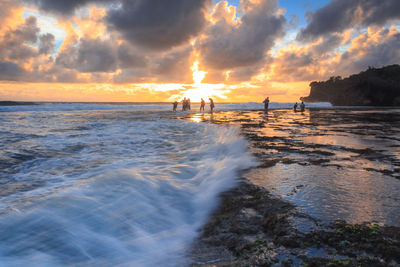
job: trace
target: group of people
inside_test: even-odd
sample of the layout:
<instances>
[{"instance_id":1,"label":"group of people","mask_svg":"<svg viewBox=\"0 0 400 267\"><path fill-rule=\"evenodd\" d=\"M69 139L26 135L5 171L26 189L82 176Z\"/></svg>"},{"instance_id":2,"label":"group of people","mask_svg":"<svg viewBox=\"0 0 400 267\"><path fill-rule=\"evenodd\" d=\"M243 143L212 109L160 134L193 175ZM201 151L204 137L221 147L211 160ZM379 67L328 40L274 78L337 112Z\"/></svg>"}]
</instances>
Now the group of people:
<instances>
[{"instance_id":1,"label":"group of people","mask_svg":"<svg viewBox=\"0 0 400 267\"><path fill-rule=\"evenodd\" d=\"M264 103L264 111L268 111L269 105L269 103L270 101L268 96L262 103ZM300 105L300 112L304 112L305 110L305 105L303 101L302 101ZM297 112L298 103L296 102L293 107L294 112Z\"/></svg>"},{"instance_id":2,"label":"group of people","mask_svg":"<svg viewBox=\"0 0 400 267\"><path fill-rule=\"evenodd\" d=\"M191 110L191 103L190 98L186 99L186 96L182 101L182 111ZM200 107L200 112L205 110L205 107L206 103L203 98L201 98ZM211 113L213 113L213 110L215 106L212 98L209 98L210 104L209 102L210 106ZM173 105L173 111L176 111L179 103L176 101L172 103Z\"/></svg>"},{"instance_id":3,"label":"group of people","mask_svg":"<svg viewBox=\"0 0 400 267\"><path fill-rule=\"evenodd\" d=\"M187 100L186 97L182 100L182 111L191 110L191 103L190 98L187 98ZM268 96L262 103L264 103L264 111L268 111L269 105L269 103L270 101ZM203 98L201 98L200 105L200 112L205 110L205 107L206 103ZM210 106L211 113L213 113L213 110L215 106L212 98L209 98L210 104L209 102ZM175 112L177 109L179 103L180 102L176 101L172 103L173 105L173 111ZM303 101L302 101L300 105L300 112L304 112L305 110L305 105ZM298 103L296 102L293 107L294 112L297 112Z\"/></svg>"},{"instance_id":4,"label":"group of people","mask_svg":"<svg viewBox=\"0 0 400 267\"><path fill-rule=\"evenodd\" d=\"M300 105L300 111L303 112L304 112L305 108L305 105L303 101L302 101ZM297 112L298 103L296 102L293 107L294 112Z\"/></svg>"}]
</instances>

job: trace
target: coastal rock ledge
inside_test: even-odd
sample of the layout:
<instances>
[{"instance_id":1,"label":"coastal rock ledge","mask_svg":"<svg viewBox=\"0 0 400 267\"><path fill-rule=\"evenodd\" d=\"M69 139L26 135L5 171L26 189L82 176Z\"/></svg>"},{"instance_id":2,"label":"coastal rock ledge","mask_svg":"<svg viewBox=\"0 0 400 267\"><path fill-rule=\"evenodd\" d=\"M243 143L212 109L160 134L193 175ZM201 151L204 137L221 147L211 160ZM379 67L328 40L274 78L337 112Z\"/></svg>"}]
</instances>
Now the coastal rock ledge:
<instances>
[{"instance_id":1,"label":"coastal rock ledge","mask_svg":"<svg viewBox=\"0 0 400 267\"><path fill-rule=\"evenodd\" d=\"M301 100L307 102L329 102L335 106L400 106L400 65L395 64L379 68L374 68L370 67L365 71L355 74L343 79L339 76L333 77L326 81L314 81L310 83L310 95L306 97L302 97Z\"/></svg>"}]
</instances>

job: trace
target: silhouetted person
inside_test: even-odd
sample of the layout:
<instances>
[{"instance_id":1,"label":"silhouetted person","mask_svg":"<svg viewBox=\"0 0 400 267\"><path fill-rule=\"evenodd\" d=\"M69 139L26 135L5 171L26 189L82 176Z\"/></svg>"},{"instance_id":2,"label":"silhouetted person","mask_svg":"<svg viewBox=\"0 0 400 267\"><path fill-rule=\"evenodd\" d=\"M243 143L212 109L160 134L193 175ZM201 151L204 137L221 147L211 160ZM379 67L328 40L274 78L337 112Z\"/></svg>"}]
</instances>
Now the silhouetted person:
<instances>
[{"instance_id":1,"label":"silhouetted person","mask_svg":"<svg viewBox=\"0 0 400 267\"><path fill-rule=\"evenodd\" d=\"M267 111L268 111L269 104L270 100L269 102L269 97L268 97L263 101L264 105L264 110Z\"/></svg>"},{"instance_id":2,"label":"silhouetted person","mask_svg":"<svg viewBox=\"0 0 400 267\"><path fill-rule=\"evenodd\" d=\"M184 99L182 101L182 111L185 111L187 107L187 101L185 96Z\"/></svg>"},{"instance_id":3,"label":"silhouetted person","mask_svg":"<svg viewBox=\"0 0 400 267\"><path fill-rule=\"evenodd\" d=\"M213 113L213 110L215 106L212 98L209 98L210 102L210 105L211 113Z\"/></svg>"},{"instance_id":4,"label":"silhouetted person","mask_svg":"<svg viewBox=\"0 0 400 267\"><path fill-rule=\"evenodd\" d=\"M294 112L297 112L298 103L296 102L293 107Z\"/></svg>"},{"instance_id":5,"label":"silhouetted person","mask_svg":"<svg viewBox=\"0 0 400 267\"><path fill-rule=\"evenodd\" d=\"M200 112L201 111L203 110L204 112L205 104L206 104L203 98L201 98Z\"/></svg>"},{"instance_id":6,"label":"silhouetted person","mask_svg":"<svg viewBox=\"0 0 400 267\"><path fill-rule=\"evenodd\" d=\"M300 105L301 112L304 112L305 108L305 105L303 101L302 102Z\"/></svg>"},{"instance_id":7,"label":"silhouetted person","mask_svg":"<svg viewBox=\"0 0 400 267\"><path fill-rule=\"evenodd\" d=\"M172 103L173 105L173 111L176 112L178 104L178 102L176 101Z\"/></svg>"},{"instance_id":8,"label":"silhouetted person","mask_svg":"<svg viewBox=\"0 0 400 267\"><path fill-rule=\"evenodd\" d=\"M191 102L189 97L187 100L187 109L190 110L191 110Z\"/></svg>"}]
</instances>

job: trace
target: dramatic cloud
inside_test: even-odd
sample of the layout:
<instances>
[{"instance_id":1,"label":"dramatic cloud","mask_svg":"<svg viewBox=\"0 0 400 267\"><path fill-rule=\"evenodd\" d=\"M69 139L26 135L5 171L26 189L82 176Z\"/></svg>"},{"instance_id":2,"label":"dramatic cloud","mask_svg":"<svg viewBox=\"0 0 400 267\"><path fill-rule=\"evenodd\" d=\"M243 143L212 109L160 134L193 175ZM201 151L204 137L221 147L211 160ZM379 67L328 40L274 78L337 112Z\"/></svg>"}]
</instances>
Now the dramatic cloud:
<instances>
[{"instance_id":1,"label":"dramatic cloud","mask_svg":"<svg viewBox=\"0 0 400 267\"><path fill-rule=\"evenodd\" d=\"M254 3L250 1L242 1L244 13L240 20L235 20L235 10L228 6L227 1L219 2L215 7L212 16L214 23L208 27L203 38L199 42L199 46L201 58L201 63L205 65L207 69L226 70L233 70L237 68L250 67L254 70L239 70L243 74L237 75L247 79L256 72L253 67L266 59L267 53L272 47L277 39L283 35L283 27L286 21L283 15L279 14L276 1L264 0ZM241 75L247 73L249 75Z\"/></svg>"},{"instance_id":2,"label":"dramatic cloud","mask_svg":"<svg viewBox=\"0 0 400 267\"><path fill-rule=\"evenodd\" d=\"M310 15L310 21L306 27L300 31L297 37L298 40L306 41L311 40L329 33L340 33L347 29L357 26L363 26L376 25L380 26L392 20L400 19L400 0L333 0L328 4Z\"/></svg>"},{"instance_id":3,"label":"dramatic cloud","mask_svg":"<svg viewBox=\"0 0 400 267\"><path fill-rule=\"evenodd\" d=\"M211 4L211 0L122 0L119 8L113 8L108 11L106 19L110 28L115 30L121 33L124 39L134 44L151 49L163 50L186 43L201 31L206 23L206 16Z\"/></svg>"}]
</instances>

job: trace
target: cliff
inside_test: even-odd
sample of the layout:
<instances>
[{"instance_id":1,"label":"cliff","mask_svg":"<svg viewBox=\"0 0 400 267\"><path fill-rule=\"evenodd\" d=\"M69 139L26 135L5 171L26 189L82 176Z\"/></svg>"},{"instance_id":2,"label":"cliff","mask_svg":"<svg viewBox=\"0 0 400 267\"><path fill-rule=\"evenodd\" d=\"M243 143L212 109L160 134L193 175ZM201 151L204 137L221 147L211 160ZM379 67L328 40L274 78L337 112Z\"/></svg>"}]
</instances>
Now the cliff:
<instances>
[{"instance_id":1,"label":"cliff","mask_svg":"<svg viewBox=\"0 0 400 267\"><path fill-rule=\"evenodd\" d=\"M310 83L310 96L300 98L306 102L329 102L335 106L400 106L400 65L391 65L380 68L373 68L369 67L367 70L343 79L339 76L330 78L329 80L320 82L314 81Z\"/></svg>"}]
</instances>

